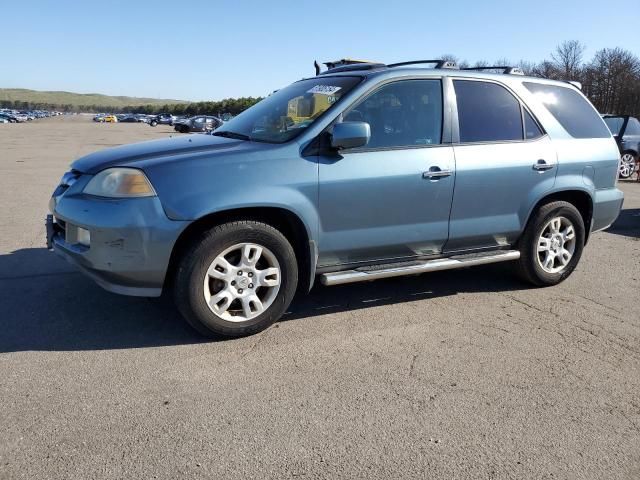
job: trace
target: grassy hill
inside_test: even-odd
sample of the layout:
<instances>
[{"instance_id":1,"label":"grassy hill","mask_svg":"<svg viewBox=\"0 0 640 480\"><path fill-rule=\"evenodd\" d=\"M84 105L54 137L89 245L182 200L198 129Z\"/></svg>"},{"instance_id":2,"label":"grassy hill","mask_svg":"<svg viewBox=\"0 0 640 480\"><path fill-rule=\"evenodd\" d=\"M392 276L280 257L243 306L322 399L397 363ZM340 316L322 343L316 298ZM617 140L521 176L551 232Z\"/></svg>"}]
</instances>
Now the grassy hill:
<instances>
[{"instance_id":1,"label":"grassy hill","mask_svg":"<svg viewBox=\"0 0 640 480\"><path fill-rule=\"evenodd\" d=\"M119 96L111 96L95 93L83 94L61 91L38 91L26 89L14 89L0 88L0 101L18 101L36 104L69 105L76 107L80 106L97 105L105 107L115 107L149 105L182 104L186 104L190 102L180 100Z\"/></svg>"}]
</instances>

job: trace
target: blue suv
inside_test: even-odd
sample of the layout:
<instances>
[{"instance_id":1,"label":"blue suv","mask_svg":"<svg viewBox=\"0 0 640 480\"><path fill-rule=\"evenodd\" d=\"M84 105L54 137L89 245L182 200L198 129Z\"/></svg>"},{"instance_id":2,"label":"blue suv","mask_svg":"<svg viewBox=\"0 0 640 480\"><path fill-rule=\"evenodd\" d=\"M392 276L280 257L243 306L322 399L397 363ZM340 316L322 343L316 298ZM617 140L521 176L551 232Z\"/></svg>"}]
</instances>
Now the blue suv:
<instances>
[{"instance_id":1,"label":"blue suv","mask_svg":"<svg viewBox=\"0 0 640 480\"><path fill-rule=\"evenodd\" d=\"M517 273L536 287L560 283L574 271L590 233L608 227L618 216L624 197L616 187L619 157L617 145L605 123L579 89L569 83L525 77L513 68L500 73L458 68L446 61L422 61L391 64L332 61L329 69L281 89L223 125L211 135L190 135L117 147L88 155L74 162L51 197L47 244L109 291L128 295L157 296L168 290L187 321L203 334L231 337L256 333L281 318L297 291L308 291L317 279L327 286L512 260Z\"/></svg>"}]
</instances>

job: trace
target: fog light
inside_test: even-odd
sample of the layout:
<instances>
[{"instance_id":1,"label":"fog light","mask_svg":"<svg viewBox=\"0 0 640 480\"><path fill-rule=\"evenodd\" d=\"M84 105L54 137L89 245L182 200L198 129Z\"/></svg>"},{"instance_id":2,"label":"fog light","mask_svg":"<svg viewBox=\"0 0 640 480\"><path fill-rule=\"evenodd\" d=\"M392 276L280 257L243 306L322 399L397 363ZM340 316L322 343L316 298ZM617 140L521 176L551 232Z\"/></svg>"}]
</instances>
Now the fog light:
<instances>
[{"instance_id":1,"label":"fog light","mask_svg":"<svg viewBox=\"0 0 640 480\"><path fill-rule=\"evenodd\" d=\"M90 246L90 231L79 227L77 229L77 241L78 243L88 247Z\"/></svg>"}]
</instances>

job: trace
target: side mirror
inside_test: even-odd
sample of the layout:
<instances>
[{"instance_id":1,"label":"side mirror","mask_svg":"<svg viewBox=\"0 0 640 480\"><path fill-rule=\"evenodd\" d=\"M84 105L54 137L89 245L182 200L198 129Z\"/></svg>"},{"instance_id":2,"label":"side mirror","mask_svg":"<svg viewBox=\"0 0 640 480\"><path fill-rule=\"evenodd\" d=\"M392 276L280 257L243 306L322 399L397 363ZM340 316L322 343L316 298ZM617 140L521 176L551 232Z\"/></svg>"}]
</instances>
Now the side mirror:
<instances>
[{"instance_id":1,"label":"side mirror","mask_svg":"<svg viewBox=\"0 0 640 480\"><path fill-rule=\"evenodd\" d=\"M367 145L371 137L370 126L367 122L342 122L341 123L337 123L333 126L331 142L331 146L339 150L344 149L362 147Z\"/></svg>"}]
</instances>

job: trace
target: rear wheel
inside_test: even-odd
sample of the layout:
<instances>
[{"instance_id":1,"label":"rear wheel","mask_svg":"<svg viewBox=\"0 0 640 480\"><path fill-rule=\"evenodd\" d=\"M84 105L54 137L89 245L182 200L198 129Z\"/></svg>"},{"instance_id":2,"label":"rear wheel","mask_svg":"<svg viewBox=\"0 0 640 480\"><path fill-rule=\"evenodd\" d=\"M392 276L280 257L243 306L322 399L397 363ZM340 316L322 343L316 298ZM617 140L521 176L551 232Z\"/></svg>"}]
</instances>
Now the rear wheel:
<instances>
[{"instance_id":1,"label":"rear wheel","mask_svg":"<svg viewBox=\"0 0 640 480\"><path fill-rule=\"evenodd\" d=\"M625 179L631 177L635 171L637 163L637 159L635 155L631 152L626 152L622 154L620 163L619 176Z\"/></svg>"},{"instance_id":2,"label":"rear wheel","mask_svg":"<svg viewBox=\"0 0 640 480\"><path fill-rule=\"evenodd\" d=\"M279 231L267 224L253 221L240 221L220 225L209 231L200 242L194 244L184 256L178 268L174 289L176 304L188 323L201 333L208 336L237 337L256 333L266 328L281 317L290 303L296 290L298 278L297 263L293 249L287 240Z\"/></svg>"},{"instance_id":3,"label":"rear wheel","mask_svg":"<svg viewBox=\"0 0 640 480\"><path fill-rule=\"evenodd\" d=\"M580 213L573 204L563 201L556 201L541 206L531 219L520 241L520 248L521 256L517 264L517 272L522 279L537 286L546 286L558 284L565 279L572 273L580 259L584 245L585 233L584 222Z\"/></svg>"},{"instance_id":4,"label":"rear wheel","mask_svg":"<svg viewBox=\"0 0 640 480\"><path fill-rule=\"evenodd\" d=\"M153 120L150 122L150 126L154 127L157 126L158 122L156 120Z\"/></svg>"}]
</instances>

